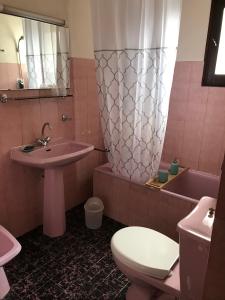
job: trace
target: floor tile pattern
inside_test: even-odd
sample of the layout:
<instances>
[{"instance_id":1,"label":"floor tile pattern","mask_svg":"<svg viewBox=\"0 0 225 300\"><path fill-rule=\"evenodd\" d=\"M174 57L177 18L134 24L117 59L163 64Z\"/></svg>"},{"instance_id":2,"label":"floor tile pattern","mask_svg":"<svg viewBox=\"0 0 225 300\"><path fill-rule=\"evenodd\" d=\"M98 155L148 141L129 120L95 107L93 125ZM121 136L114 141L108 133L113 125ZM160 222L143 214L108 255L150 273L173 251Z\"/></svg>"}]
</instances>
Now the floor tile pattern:
<instances>
[{"instance_id":1,"label":"floor tile pattern","mask_svg":"<svg viewBox=\"0 0 225 300\"><path fill-rule=\"evenodd\" d=\"M42 234L42 226L26 234L18 239L22 246L22 250L20 254L7 265L5 269L11 285L11 292L7 295L6 300L48 300L57 299L61 300L74 299L78 300L105 299L124 299L129 283L127 279L117 268L112 258L110 248L110 240L113 234L119 229L124 226L104 216L102 228L98 230L90 230L85 227L83 207L79 206L78 208L73 209L67 213L67 232L61 237L52 239Z\"/></svg>"}]
</instances>

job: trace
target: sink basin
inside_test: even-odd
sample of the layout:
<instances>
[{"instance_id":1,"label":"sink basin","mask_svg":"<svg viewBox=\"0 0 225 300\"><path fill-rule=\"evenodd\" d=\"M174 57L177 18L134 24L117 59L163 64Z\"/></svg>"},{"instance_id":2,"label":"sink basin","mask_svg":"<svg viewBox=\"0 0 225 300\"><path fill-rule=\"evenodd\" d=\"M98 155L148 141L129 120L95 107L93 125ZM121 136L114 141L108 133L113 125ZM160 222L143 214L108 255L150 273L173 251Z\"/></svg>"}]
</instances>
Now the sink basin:
<instances>
[{"instance_id":1,"label":"sink basin","mask_svg":"<svg viewBox=\"0 0 225 300\"><path fill-rule=\"evenodd\" d=\"M84 157L90 152L94 150L94 146L89 144L84 143L80 143L73 141L70 140L66 141L56 142L44 147L39 147L31 152L28 153L22 152L23 147L16 147L12 149L10 155L11 159L20 163L26 165L33 167L42 168L42 169L56 167L66 165L79 160Z\"/></svg>"},{"instance_id":2,"label":"sink basin","mask_svg":"<svg viewBox=\"0 0 225 300\"><path fill-rule=\"evenodd\" d=\"M4 299L4 298L9 291L10 288L3 266L13 258L19 253L21 249L21 245L19 243L5 228L0 225L0 299Z\"/></svg>"},{"instance_id":3,"label":"sink basin","mask_svg":"<svg viewBox=\"0 0 225 300\"><path fill-rule=\"evenodd\" d=\"M43 218L43 233L51 237L55 237L63 235L66 229L65 216L64 188L63 175L64 166L77 161L87 156L90 152L94 150L94 146L89 144L77 142L72 140L68 140L58 139L48 144L48 146L43 146L36 148L32 151L27 153L22 151L24 147L23 146L12 148L10 154L12 160L24 165L44 169Z\"/></svg>"},{"instance_id":4,"label":"sink basin","mask_svg":"<svg viewBox=\"0 0 225 300\"><path fill-rule=\"evenodd\" d=\"M209 209L211 208L216 209L216 204L217 200L213 198L205 196L201 198L198 204L192 212L182 220L178 223L178 229L181 233L181 231L185 232L186 235L191 235L193 239L194 238L205 240L205 241L210 242L211 240L212 229L214 221L215 214L213 213L210 217L209 213Z\"/></svg>"}]
</instances>

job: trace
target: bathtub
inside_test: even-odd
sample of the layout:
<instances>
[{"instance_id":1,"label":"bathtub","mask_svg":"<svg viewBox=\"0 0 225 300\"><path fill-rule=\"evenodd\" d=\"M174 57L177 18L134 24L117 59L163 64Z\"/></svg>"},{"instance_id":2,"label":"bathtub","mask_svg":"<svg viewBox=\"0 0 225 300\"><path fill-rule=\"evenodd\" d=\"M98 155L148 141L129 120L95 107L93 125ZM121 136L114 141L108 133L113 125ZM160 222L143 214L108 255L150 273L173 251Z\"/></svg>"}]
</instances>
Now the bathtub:
<instances>
[{"instance_id":1,"label":"bathtub","mask_svg":"<svg viewBox=\"0 0 225 300\"><path fill-rule=\"evenodd\" d=\"M204 196L208 196L213 198L217 198L218 194L220 178L217 176L206 173L193 170L190 169L182 174L164 188L164 191L167 191L177 195L180 198L186 200L195 202L200 200Z\"/></svg>"},{"instance_id":2,"label":"bathtub","mask_svg":"<svg viewBox=\"0 0 225 300\"><path fill-rule=\"evenodd\" d=\"M104 214L113 219L126 225L145 226L156 230L178 241L178 235L176 229L177 223L188 214L189 214L201 197L206 196L217 198L219 186L219 177L205 173L192 170L188 170L170 183L163 189L159 190L155 190L138 183L133 182L123 177L114 175L108 163L94 169L93 190L93 195L101 198L104 204ZM169 164L162 163L161 167L165 168Z\"/></svg>"}]
</instances>

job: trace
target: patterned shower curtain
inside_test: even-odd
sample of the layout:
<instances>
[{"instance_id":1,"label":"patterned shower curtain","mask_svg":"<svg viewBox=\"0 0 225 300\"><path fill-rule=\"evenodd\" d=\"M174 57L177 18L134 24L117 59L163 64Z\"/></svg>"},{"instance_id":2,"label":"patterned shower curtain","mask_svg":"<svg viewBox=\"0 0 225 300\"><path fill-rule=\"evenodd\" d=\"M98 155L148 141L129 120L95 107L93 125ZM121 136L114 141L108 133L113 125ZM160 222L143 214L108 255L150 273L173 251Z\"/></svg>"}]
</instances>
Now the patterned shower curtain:
<instances>
[{"instance_id":1,"label":"patterned shower curtain","mask_svg":"<svg viewBox=\"0 0 225 300\"><path fill-rule=\"evenodd\" d=\"M95 56L97 71L101 117L105 146L111 150L108 157L114 173L124 176L134 181L142 183L156 175L160 163L166 127L170 94L174 69L179 31L181 6L181 0L92 0L92 15L93 23Z\"/></svg>"}]
</instances>

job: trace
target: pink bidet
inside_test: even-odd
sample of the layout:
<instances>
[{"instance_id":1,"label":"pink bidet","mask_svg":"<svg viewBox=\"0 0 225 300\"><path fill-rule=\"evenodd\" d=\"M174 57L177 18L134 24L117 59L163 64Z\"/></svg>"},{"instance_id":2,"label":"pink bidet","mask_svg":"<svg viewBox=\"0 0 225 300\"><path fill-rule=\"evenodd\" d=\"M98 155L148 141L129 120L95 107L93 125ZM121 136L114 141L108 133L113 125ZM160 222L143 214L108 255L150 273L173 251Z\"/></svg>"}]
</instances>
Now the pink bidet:
<instances>
[{"instance_id":1,"label":"pink bidet","mask_svg":"<svg viewBox=\"0 0 225 300\"><path fill-rule=\"evenodd\" d=\"M19 243L5 228L0 225L0 299L3 299L6 295L9 292L10 288L6 275L4 271L3 266L7 263L19 253L21 249L21 245Z\"/></svg>"}]
</instances>

